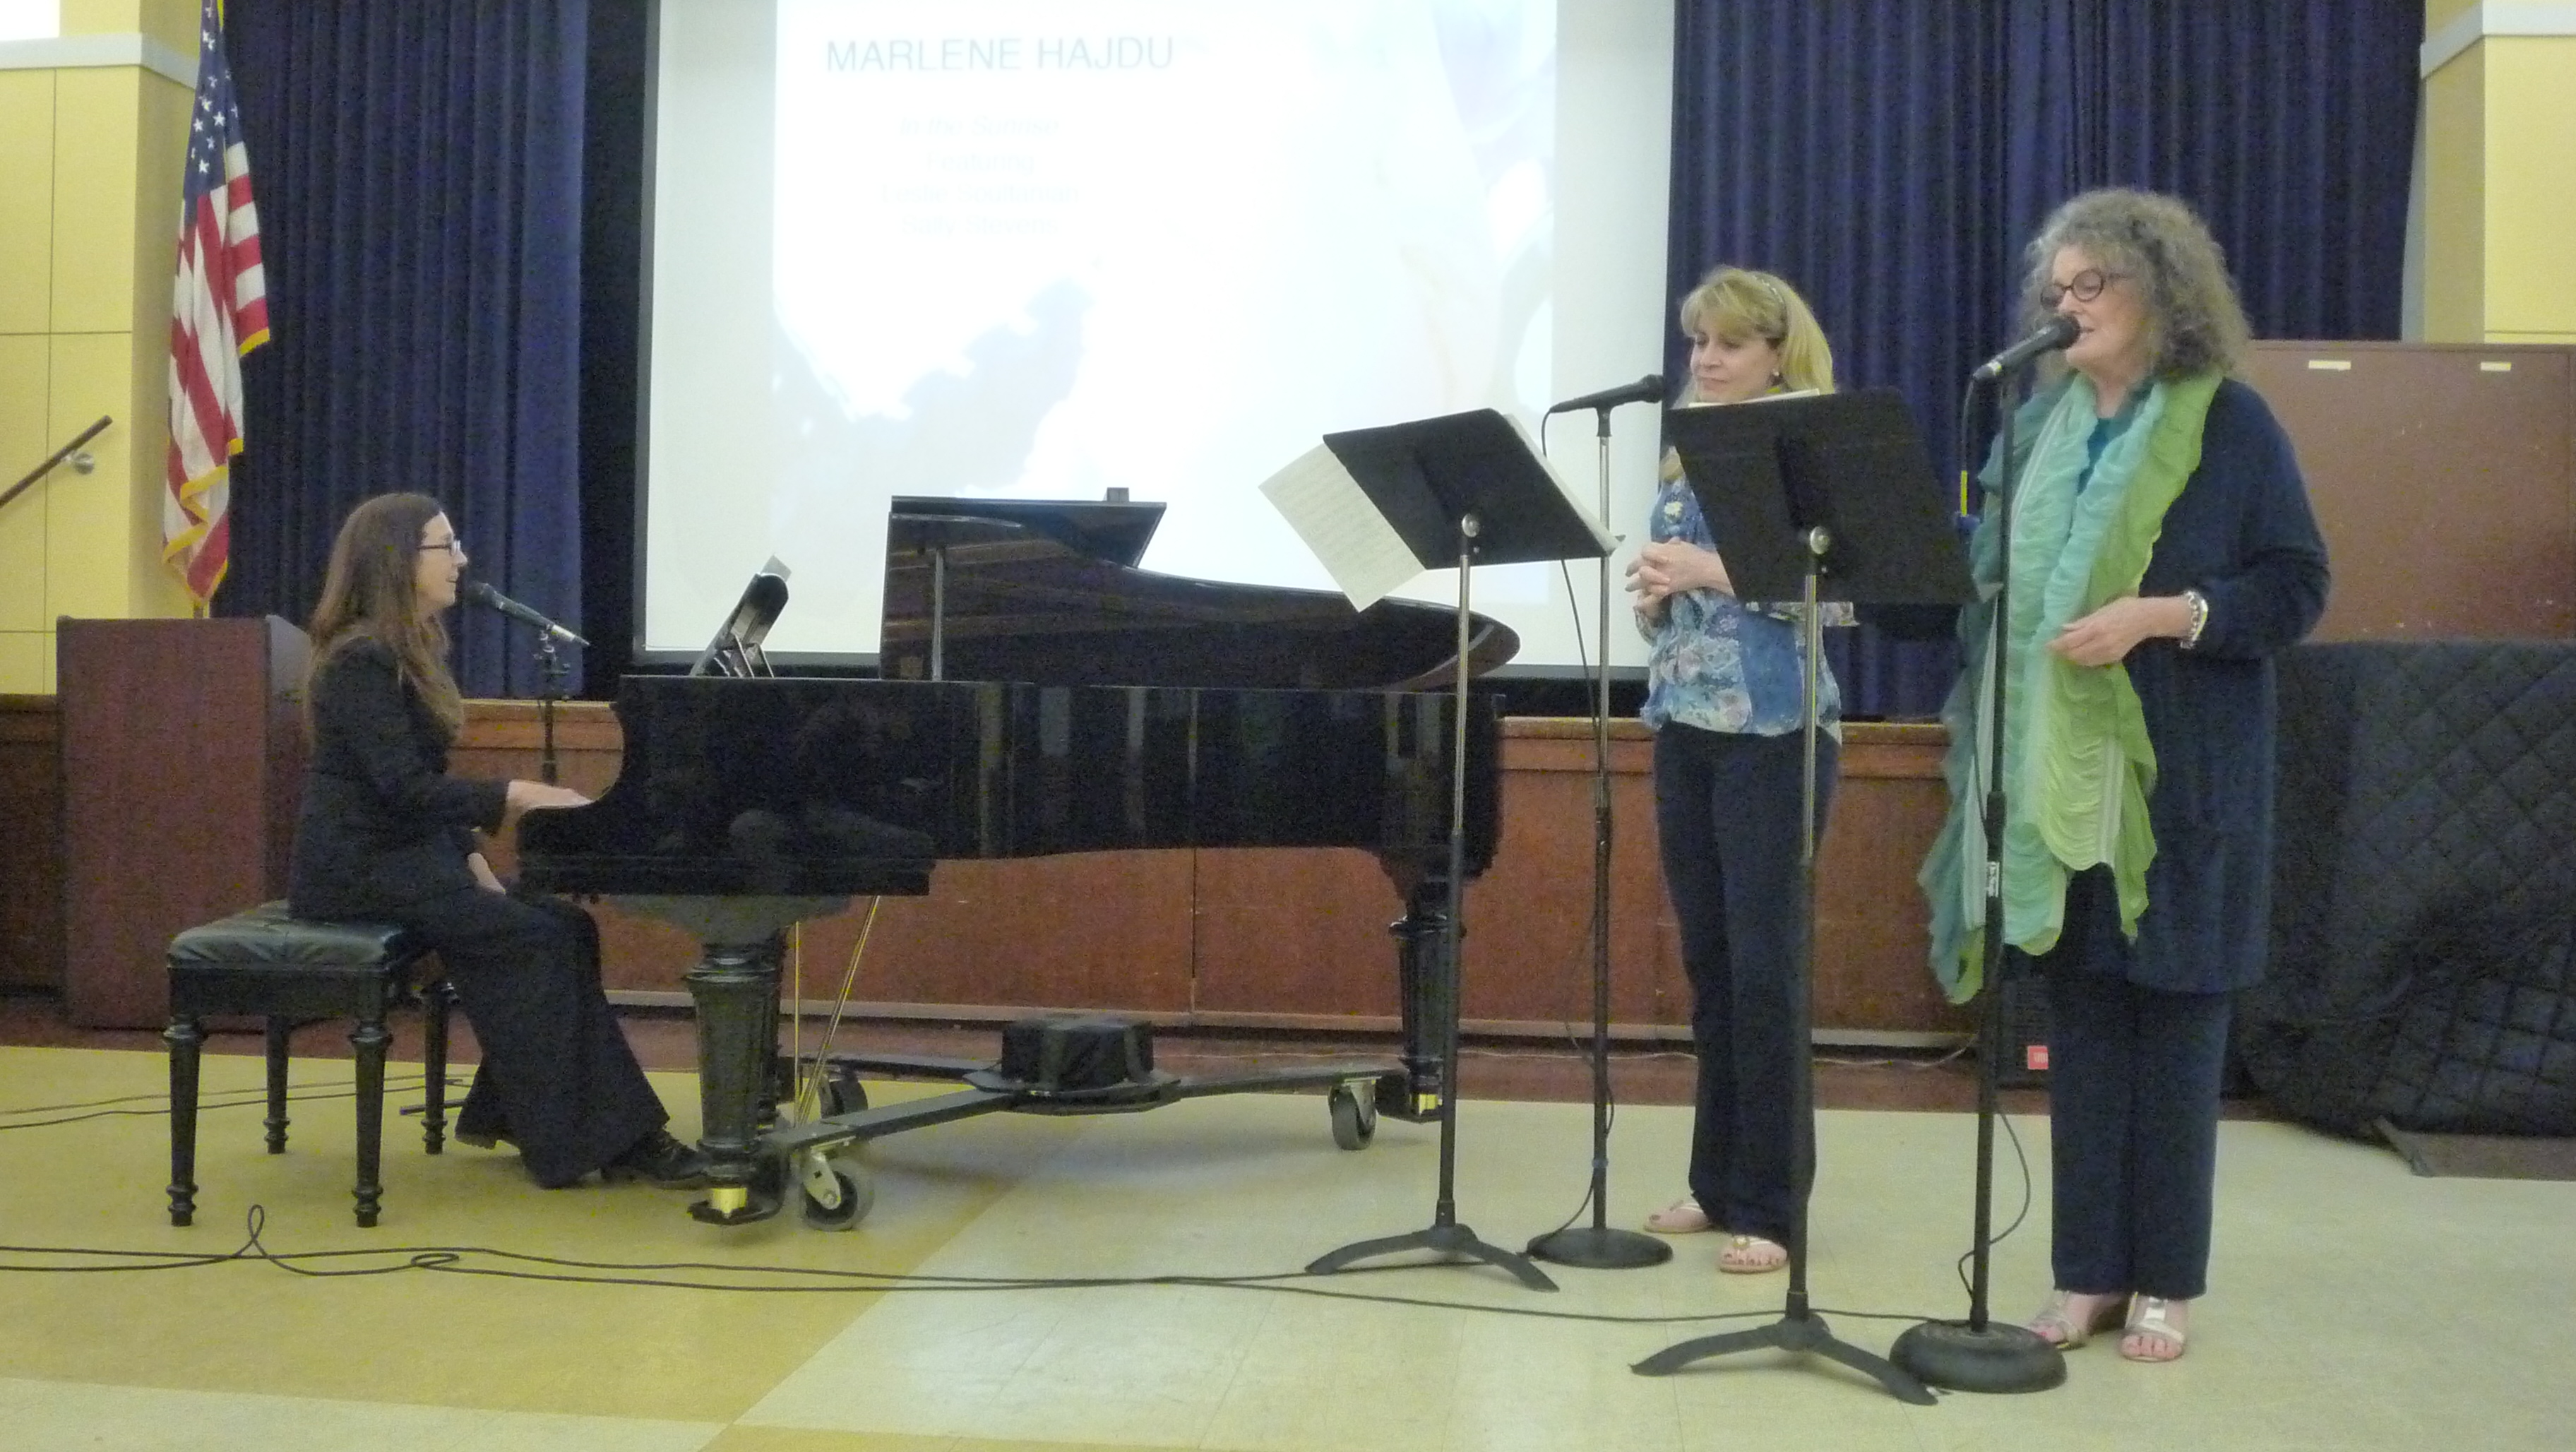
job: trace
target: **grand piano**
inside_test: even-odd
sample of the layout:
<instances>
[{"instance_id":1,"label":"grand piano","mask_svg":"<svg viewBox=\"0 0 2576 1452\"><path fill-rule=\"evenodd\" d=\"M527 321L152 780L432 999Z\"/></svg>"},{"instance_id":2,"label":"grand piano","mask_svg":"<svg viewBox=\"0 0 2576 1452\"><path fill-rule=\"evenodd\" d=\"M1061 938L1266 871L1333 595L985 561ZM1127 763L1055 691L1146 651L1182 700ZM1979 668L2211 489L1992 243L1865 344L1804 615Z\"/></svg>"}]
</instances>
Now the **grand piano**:
<instances>
[{"instance_id":1,"label":"grand piano","mask_svg":"<svg viewBox=\"0 0 2576 1452\"><path fill-rule=\"evenodd\" d=\"M924 894L940 861L1150 848L1358 848L1375 853L1407 906L1394 934L1404 1030L1400 1061L1366 1109L1428 1119L1446 1096L1437 1027L1456 1007L1442 996L1449 906L1455 701L1459 633L1454 610L1391 599L1357 612L1340 595L1178 578L1137 568L1161 505L1103 502L896 500L889 535L881 680L715 675L624 677L615 704L625 746L618 780L590 806L528 814L518 827L522 880L538 890L599 897L682 926L703 944L687 982L698 1014L703 1124L712 1188L691 1213L724 1224L776 1214L792 1176L806 1183L808 1220L839 1212L818 1149L890 1127L864 1120L761 1130L775 1100L782 930L866 896ZM1490 697L1471 693L1465 735L1464 876L1489 865L1498 829L1498 724ZM1505 662L1518 646L1509 628L1471 616L1466 660L1473 675ZM990 1106L989 1089L957 1097L958 1114Z\"/></svg>"}]
</instances>

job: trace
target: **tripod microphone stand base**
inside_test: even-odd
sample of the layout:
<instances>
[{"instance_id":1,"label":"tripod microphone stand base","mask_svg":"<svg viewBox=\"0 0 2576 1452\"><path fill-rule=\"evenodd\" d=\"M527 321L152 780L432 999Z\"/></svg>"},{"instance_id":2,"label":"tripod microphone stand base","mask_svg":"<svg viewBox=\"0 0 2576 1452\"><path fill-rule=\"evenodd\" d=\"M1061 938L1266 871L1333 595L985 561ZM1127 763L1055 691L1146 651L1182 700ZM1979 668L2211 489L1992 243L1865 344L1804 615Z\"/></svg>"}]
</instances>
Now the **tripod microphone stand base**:
<instances>
[{"instance_id":1,"label":"tripod microphone stand base","mask_svg":"<svg viewBox=\"0 0 2576 1452\"><path fill-rule=\"evenodd\" d=\"M1531 1258L1579 1268L1619 1269L1640 1268L1661 1264L1672 1259L1673 1248L1662 1239L1640 1232L1597 1226L1563 1228L1534 1238L1526 1248Z\"/></svg>"},{"instance_id":2,"label":"tripod microphone stand base","mask_svg":"<svg viewBox=\"0 0 2576 1452\"><path fill-rule=\"evenodd\" d=\"M1781 1320L1757 1329L1719 1334L1680 1343L1633 1365L1632 1370L1641 1375L1667 1375L1701 1359L1740 1351L1770 1349L1816 1354L1874 1378L1889 1394L1912 1405L1934 1405L1937 1399L1923 1381L1905 1369L1836 1339L1822 1319L1802 1310L1793 1310Z\"/></svg>"},{"instance_id":3,"label":"tripod microphone stand base","mask_svg":"<svg viewBox=\"0 0 2576 1452\"><path fill-rule=\"evenodd\" d=\"M1989 1321L1982 1329L1966 1322L1934 1321L1919 1324L1903 1332L1891 1348L1891 1361L1930 1386L1977 1393L2021 1393L2052 1389L2065 1383L2067 1372L2061 1349L2025 1327Z\"/></svg>"},{"instance_id":4,"label":"tripod microphone stand base","mask_svg":"<svg viewBox=\"0 0 2576 1452\"><path fill-rule=\"evenodd\" d=\"M1478 1261L1506 1270L1531 1290L1558 1291L1556 1284L1524 1256L1480 1240L1467 1225L1444 1221L1415 1232L1359 1242L1331 1251L1305 1267L1309 1274L1327 1274L1340 1271L1362 1260L1407 1251L1431 1251L1455 1260Z\"/></svg>"}]
</instances>

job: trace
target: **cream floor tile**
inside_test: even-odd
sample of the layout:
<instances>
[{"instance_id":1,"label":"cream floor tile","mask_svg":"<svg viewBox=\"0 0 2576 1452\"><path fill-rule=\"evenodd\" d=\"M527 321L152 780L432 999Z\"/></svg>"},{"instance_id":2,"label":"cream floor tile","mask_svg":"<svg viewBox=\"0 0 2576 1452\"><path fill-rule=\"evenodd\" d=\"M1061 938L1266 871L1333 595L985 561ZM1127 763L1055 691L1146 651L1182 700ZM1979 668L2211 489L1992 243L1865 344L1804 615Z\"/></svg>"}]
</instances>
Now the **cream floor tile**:
<instances>
[{"instance_id":1,"label":"cream floor tile","mask_svg":"<svg viewBox=\"0 0 2576 1452\"><path fill-rule=\"evenodd\" d=\"M746 1418L746 1422L995 1438L1029 1437L1235 1448L1529 1447L1673 1445L1693 1378L1637 1378L1627 1362L1710 1325L1697 1320L1647 1328L1493 1313L1560 1312L1599 1316L1694 1317L1727 1310L1769 1318L1779 1284L1724 1284L1713 1272L1714 1238L1703 1237L1673 1265L1644 1273L1552 1269L1567 1290L1543 1296L1486 1267L1394 1266L1299 1284L1323 1297L1241 1288L1132 1288L1007 1294L1016 1307L904 1297L874 1308ZM1233 1100L1220 1120L1190 1124L1187 1110L1061 1127L1064 1144L925 1268L1025 1275L1274 1274L1351 1240L1421 1228L1432 1220L1437 1140L1429 1129L1387 1124L1372 1150L1347 1156L1325 1141L1315 1099ZM1471 1105L1461 1117L1460 1213L1491 1242L1515 1248L1572 1211L1588 1176L1589 1112L1578 1106ZM1677 1162L1683 1117L1637 1113L1625 1122L1615 1151ZM1664 1201L1661 1186L1622 1207L1625 1221ZM1887 1441L1854 1445L1914 1446L1900 1420ZM1863 1402L1876 1393L1829 1383L1824 1390Z\"/></svg>"},{"instance_id":2,"label":"cream floor tile","mask_svg":"<svg viewBox=\"0 0 2576 1452\"><path fill-rule=\"evenodd\" d=\"M112 1446L137 1452L341 1452L360 1446L383 1452L586 1452L609 1446L625 1452L697 1452L722 1429L714 1424L492 1412L218 1392L173 1391L159 1388L0 1380L0 1405L9 1408L8 1445L29 1448Z\"/></svg>"},{"instance_id":3,"label":"cream floor tile","mask_svg":"<svg viewBox=\"0 0 2576 1452\"><path fill-rule=\"evenodd\" d=\"M2576 1360L2576 1185L2417 1179L2394 1154L2274 1124L2224 1126L2213 1289L2179 1365L2132 1367L2105 1341L2073 1354L2065 1389L1907 1408L1821 1360L1765 1352L1638 1378L1629 1363L1687 1337L1776 1318L1785 1278L1717 1276L1715 1236L1678 1237L1670 1265L1621 1273L1549 1268L1565 1289L1542 1296L1485 1267L1389 1267L1270 1289L1160 1285L781 1295L502 1281L423 1270L319 1281L257 1263L117 1276L0 1275L0 1444L32 1414L90 1436L88 1395L123 1405L149 1379L189 1427L252 1427L227 1396L297 1409L280 1446L346 1426L328 1409L377 1399L389 1426L500 1439L457 1446L578 1446L586 1428L671 1425L719 1452L989 1452L1004 1447L1479 1451L1528 1447L1964 1449L2035 1443L2070 1449L2557 1448L2576 1421L2576 1393L2553 1370ZM0 1241L228 1253L252 1202L267 1206L272 1250L370 1249L341 1267L400 1261L403 1246L476 1245L623 1262L708 1262L690 1277L740 1276L754 1266L998 1276L1278 1275L1348 1241L1420 1228L1432 1219L1437 1140L1430 1128L1387 1121L1367 1152L1334 1149L1319 1096L1240 1096L1093 1120L998 1116L897 1136L864 1151L878 1207L854 1232L825 1236L782 1219L728 1232L687 1221L678 1196L638 1190L536 1193L505 1154L419 1155L411 1120L388 1133L386 1227L350 1227L345 1101L298 1105L293 1154L260 1154L257 1107L210 1111L202 1157L205 1216L187 1231L161 1222L166 1145L157 1054L0 1049ZM1823 1114L1811 1277L1816 1303L1844 1340L1878 1353L1914 1318L1965 1314L1954 1263L1970 1238L1974 1121L1954 1114ZM1474 1103L1461 1108L1458 1214L1491 1242L1516 1247L1575 1212L1589 1175L1586 1107ZM2016 1319L2047 1289L2046 1124L2022 1119L1997 1147L1997 1226L2032 1192L2030 1215L1994 1255L1994 1312ZM1627 1108L1613 1137L1612 1224L1631 1225L1678 1192L1689 1113ZM137 1114L37 1129L9 1111L120 1094ZM256 1059L209 1060L209 1086L257 1090ZM694 1089L676 1076L660 1086L687 1126ZM319 1093L344 1065L298 1065ZM141 1425L107 1407L107 1432Z\"/></svg>"},{"instance_id":4,"label":"cream floor tile","mask_svg":"<svg viewBox=\"0 0 2576 1452\"><path fill-rule=\"evenodd\" d=\"M549 1257L710 1268L666 1271L590 1270L478 1255L464 1269L725 1281L727 1268L760 1265L904 1272L1000 1188L965 1172L907 1184L905 1212L851 1236L809 1235L794 1220L730 1232L688 1219L685 1195L638 1186L538 1192L509 1155L455 1147L435 1159L419 1153L415 1120L388 1115L385 1220L376 1230L356 1229L348 1213L353 1139L346 1099L299 1101L286 1156L262 1153L256 1058L212 1055L205 1063L209 1104L240 1088L252 1107L207 1110L200 1131L198 1224L166 1225L167 1121L156 1113L0 1131L0 1220L12 1245L105 1246L183 1255L227 1255L244 1244L247 1211L262 1206L264 1244L275 1253L356 1252L301 1264L305 1270L390 1270L391 1274L318 1279L254 1261L135 1276L13 1276L4 1286L15 1315L0 1319L0 1374L147 1381L172 1387L500 1410L729 1421L846 1324L873 1291L788 1295L560 1283L409 1267L414 1254L475 1247ZM0 1127L62 1116L8 1112L136 1093L151 1102L164 1071L157 1054L0 1049ZM347 1082L347 1064L297 1061L295 1083L324 1094ZM694 1132L694 1081L656 1076L682 1132ZM386 1345L424 1345L428 1354L385 1358Z\"/></svg>"},{"instance_id":5,"label":"cream floor tile","mask_svg":"<svg viewBox=\"0 0 2576 1452\"><path fill-rule=\"evenodd\" d=\"M857 1433L735 1425L708 1444L704 1452L1136 1452L1135 1444L1006 1441L883 1433Z\"/></svg>"}]
</instances>

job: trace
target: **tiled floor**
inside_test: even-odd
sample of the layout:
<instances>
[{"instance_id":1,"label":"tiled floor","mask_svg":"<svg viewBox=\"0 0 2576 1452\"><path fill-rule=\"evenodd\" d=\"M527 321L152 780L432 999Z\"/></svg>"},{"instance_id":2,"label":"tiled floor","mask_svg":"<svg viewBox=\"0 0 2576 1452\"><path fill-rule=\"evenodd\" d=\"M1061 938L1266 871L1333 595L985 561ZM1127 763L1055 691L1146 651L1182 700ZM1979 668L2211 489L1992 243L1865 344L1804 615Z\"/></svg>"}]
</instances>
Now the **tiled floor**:
<instances>
[{"instance_id":1,"label":"tiled floor","mask_svg":"<svg viewBox=\"0 0 2576 1452\"><path fill-rule=\"evenodd\" d=\"M1911 1408L1814 1359L1762 1354L1645 1379L1629 1364L1676 1340L1777 1315L1784 1279L1716 1276L1712 1237L1681 1238L1675 1261L1647 1271L1554 1271L1562 1291L1540 1295L1486 1268L1435 1266L1302 1278L1304 1262L1350 1240L1419 1228L1432 1218L1438 1142L1429 1129L1387 1121L1364 1152L1335 1149L1320 1096L1246 1095L1083 1119L997 1115L880 1140L860 1157L878 1199L853 1232L807 1231L794 1216L727 1230L690 1221L682 1194L631 1187L536 1191L506 1153L420 1154L411 1119L388 1129L384 1224L364 1232L350 1224L345 1062L301 1057L290 1153L261 1153L255 1057L210 1058L202 1137L198 1224L170 1228L159 1044L31 1047L22 1003L1 1013L0 1153L0 1446L38 1448L711 1449L715 1452L984 1452L997 1448L1467 1449L1972 1448L2559 1448L2576 1422L2576 1388L2555 1370L2576 1358L2576 1184L2415 1179L2393 1153L2245 1118L2224 1126L2215 1291L2178 1366L2132 1367L2102 1343L2073 1354L2064 1389ZM1952 1264L1967 1243L1973 1119L1950 1109L1830 1108L1820 1116L1813 1289L1837 1334L1876 1351L1914 1319L1965 1310ZM1498 1059L1467 1071L1457 1165L1458 1216L1489 1240L1514 1246L1576 1213L1588 1172L1588 1108L1479 1090L1478 1077L1585 1082L1581 1066ZM1687 1084L1687 1061L1627 1062L1612 1144L1612 1221L1629 1225L1672 1193L1688 1111L1652 1100ZM2029 1220L1995 1252L1998 1310L2018 1315L2045 1289L2045 1184ZM1949 1099L1969 1080L1946 1069L1826 1070L1875 1092ZM2034 1174L2045 1175L2045 1119L2012 1119ZM692 1081L655 1075L683 1130L695 1127ZM658 1066L686 1033L645 1022L635 1035ZM2007 1219L2024 1184L2009 1144L1996 1175Z\"/></svg>"}]
</instances>

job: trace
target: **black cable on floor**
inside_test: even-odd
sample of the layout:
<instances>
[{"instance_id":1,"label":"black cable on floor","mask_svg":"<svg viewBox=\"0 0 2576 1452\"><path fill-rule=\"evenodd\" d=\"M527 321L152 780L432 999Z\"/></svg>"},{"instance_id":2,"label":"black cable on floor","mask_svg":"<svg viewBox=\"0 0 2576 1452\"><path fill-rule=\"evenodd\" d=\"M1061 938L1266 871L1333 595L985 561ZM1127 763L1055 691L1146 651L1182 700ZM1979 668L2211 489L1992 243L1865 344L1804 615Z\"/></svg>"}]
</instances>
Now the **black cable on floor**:
<instances>
[{"instance_id":1,"label":"black cable on floor","mask_svg":"<svg viewBox=\"0 0 2576 1452\"><path fill-rule=\"evenodd\" d=\"M272 1251L263 1241L266 1208L253 1204L246 1213L246 1239L232 1252L191 1256L97 1248L0 1245L0 1255L85 1257L109 1261L102 1265L50 1265L0 1261L0 1272L89 1274L191 1269L242 1262L264 1263L300 1276L322 1280L413 1271L559 1283L764 1294L829 1294L919 1292L1067 1291L1145 1287L1255 1291L1536 1319L1618 1325L1681 1325L1772 1317L1776 1309L1656 1316L1573 1312L1323 1288L1309 1283L1326 1277L1306 1271L1231 1276L1157 1275L1123 1277L982 1277L699 1262L617 1262L558 1257L472 1246L412 1246L297 1252ZM793 1277L822 1284L741 1284L680 1277L699 1272L728 1276ZM1921 1321L1921 1314L1820 1309L1819 1313L1863 1319ZM1336 1279L1428 1268L1419 1264L1361 1268L1330 1273ZM318 1269L322 1262L393 1257L390 1263ZM476 1266L475 1257L546 1270Z\"/></svg>"},{"instance_id":2,"label":"black cable on floor","mask_svg":"<svg viewBox=\"0 0 2576 1452\"><path fill-rule=\"evenodd\" d=\"M64 1125L115 1117L166 1117L170 1110L166 1090L93 1101L0 1111L0 1121L9 1121L20 1115L56 1113L61 1117L21 1122L0 1122L0 1132ZM199 1101L200 1112L249 1107L265 1108L268 1102L265 1088L220 1091ZM326 1089L290 1087L285 1099L292 1104L356 1098L357 1090L353 1084ZM387 1092L426 1086L427 1074L387 1078L383 1087ZM151 1101L152 1108L117 1108L138 1101ZM451 1089L465 1087L451 1077L445 1081ZM416 1113L417 1109L405 1105L398 1113Z\"/></svg>"}]
</instances>

